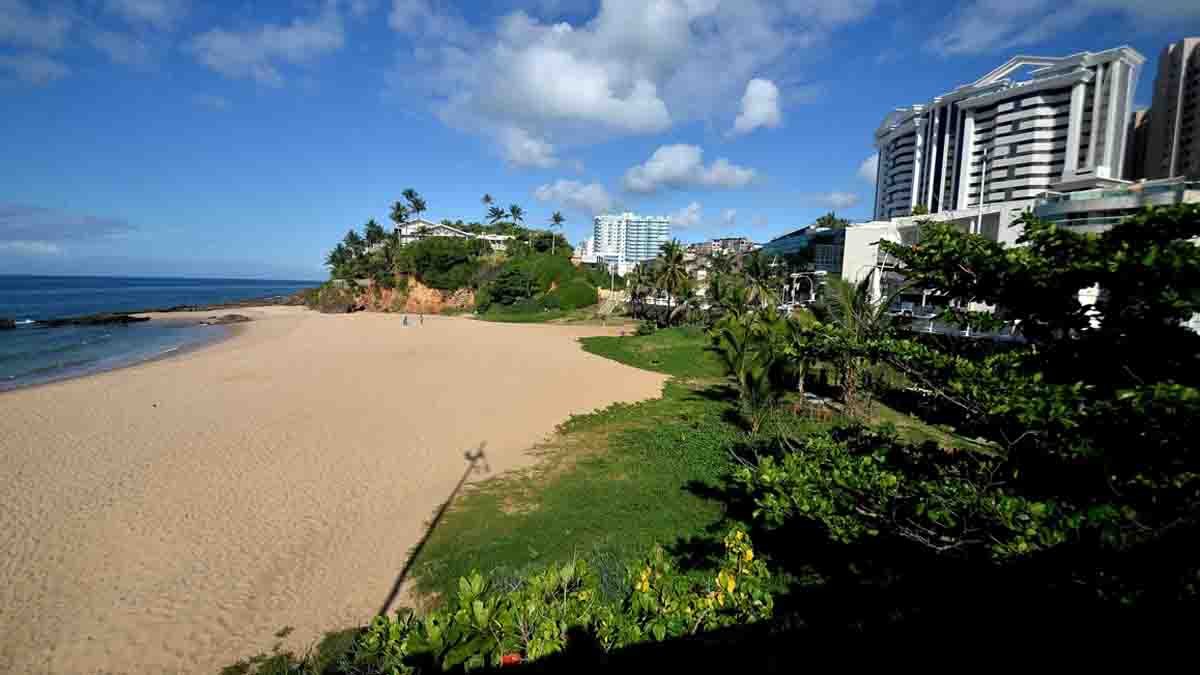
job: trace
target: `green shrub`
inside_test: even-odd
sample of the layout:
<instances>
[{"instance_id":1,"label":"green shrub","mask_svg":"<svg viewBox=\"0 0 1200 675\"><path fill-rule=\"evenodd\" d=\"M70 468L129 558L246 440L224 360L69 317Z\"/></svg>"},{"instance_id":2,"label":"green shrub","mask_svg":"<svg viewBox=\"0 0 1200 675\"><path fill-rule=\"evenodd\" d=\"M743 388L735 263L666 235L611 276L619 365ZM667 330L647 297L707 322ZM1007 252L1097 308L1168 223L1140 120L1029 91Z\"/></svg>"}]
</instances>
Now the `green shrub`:
<instances>
[{"instance_id":1,"label":"green shrub","mask_svg":"<svg viewBox=\"0 0 1200 675\"><path fill-rule=\"evenodd\" d=\"M570 310L596 305L599 301L597 288L582 278L569 281L556 289L555 294L559 296L560 305L563 309Z\"/></svg>"},{"instance_id":2,"label":"green shrub","mask_svg":"<svg viewBox=\"0 0 1200 675\"><path fill-rule=\"evenodd\" d=\"M305 302L307 307L325 313L347 313L353 311L356 305L356 298L349 285L343 282L329 282L305 293Z\"/></svg>"},{"instance_id":3,"label":"green shrub","mask_svg":"<svg viewBox=\"0 0 1200 675\"><path fill-rule=\"evenodd\" d=\"M470 286L479 266L479 258L490 253L489 243L478 240L446 237L431 237L407 245L401 251L397 265L399 271L416 275L426 286L441 290L454 290Z\"/></svg>"},{"instance_id":4,"label":"green shrub","mask_svg":"<svg viewBox=\"0 0 1200 675\"><path fill-rule=\"evenodd\" d=\"M548 310L556 310L564 308L561 296L557 289L543 296L540 302L541 307Z\"/></svg>"},{"instance_id":5,"label":"green shrub","mask_svg":"<svg viewBox=\"0 0 1200 675\"><path fill-rule=\"evenodd\" d=\"M404 610L394 617L378 616L360 636L343 664L345 673L408 673L492 667L539 659L563 651L569 630L585 630L605 651L651 640L658 641L770 618L774 601L767 587L769 575L742 529L727 534L719 571L701 582L677 570L660 547L627 571L624 594L614 600L604 598L599 578L586 563L578 559L517 581L513 590L493 590L478 572L459 580L457 604L421 617Z\"/></svg>"}]
</instances>

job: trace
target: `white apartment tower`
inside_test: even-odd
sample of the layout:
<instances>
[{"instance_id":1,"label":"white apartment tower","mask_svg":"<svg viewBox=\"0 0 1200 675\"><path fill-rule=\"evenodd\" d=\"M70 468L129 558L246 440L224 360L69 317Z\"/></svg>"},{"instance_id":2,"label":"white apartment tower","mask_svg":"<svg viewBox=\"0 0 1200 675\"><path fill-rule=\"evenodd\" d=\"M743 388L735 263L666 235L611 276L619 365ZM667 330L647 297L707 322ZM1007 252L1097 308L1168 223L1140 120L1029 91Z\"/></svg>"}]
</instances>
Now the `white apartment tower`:
<instances>
[{"instance_id":1,"label":"white apartment tower","mask_svg":"<svg viewBox=\"0 0 1200 675\"><path fill-rule=\"evenodd\" d=\"M596 258L610 264L617 265L619 274L625 274L638 263L654 259L658 254L663 243L671 238L669 217L642 216L628 212L620 214L613 214L597 216L594 221L594 253Z\"/></svg>"},{"instance_id":2,"label":"white apartment tower","mask_svg":"<svg viewBox=\"0 0 1200 675\"><path fill-rule=\"evenodd\" d=\"M1127 150L1127 131L1137 79L1145 57L1127 46L1095 53L1085 52L1064 57L1017 56L978 80L922 104L892 111L874 134L879 156L874 219L883 220L908 214L920 206L933 213L978 207L982 187L984 203L1030 199L1046 191L1052 184L1097 178L1121 179ZM1014 76L1024 70L1028 79L1014 80Z\"/></svg>"}]
</instances>

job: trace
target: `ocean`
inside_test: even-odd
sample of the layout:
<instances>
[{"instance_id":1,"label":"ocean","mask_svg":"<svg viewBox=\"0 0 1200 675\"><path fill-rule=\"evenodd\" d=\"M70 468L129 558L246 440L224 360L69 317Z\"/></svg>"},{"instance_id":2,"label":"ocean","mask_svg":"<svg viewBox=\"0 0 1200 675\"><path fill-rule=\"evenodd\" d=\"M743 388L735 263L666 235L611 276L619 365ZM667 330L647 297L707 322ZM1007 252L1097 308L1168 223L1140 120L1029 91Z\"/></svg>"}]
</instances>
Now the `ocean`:
<instances>
[{"instance_id":1,"label":"ocean","mask_svg":"<svg viewBox=\"0 0 1200 675\"><path fill-rule=\"evenodd\" d=\"M318 282L269 280L19 276L0 276L0 319L12 319L18 324L15 330L0 330L0 391L121 367L213 341L226 335L227 328L158 321L126 325L47 327L35 325L35 321L110 312L127 312L187 305L209 305L293 294L302 289L317 286Z\"/></svg>"}]
</instances>

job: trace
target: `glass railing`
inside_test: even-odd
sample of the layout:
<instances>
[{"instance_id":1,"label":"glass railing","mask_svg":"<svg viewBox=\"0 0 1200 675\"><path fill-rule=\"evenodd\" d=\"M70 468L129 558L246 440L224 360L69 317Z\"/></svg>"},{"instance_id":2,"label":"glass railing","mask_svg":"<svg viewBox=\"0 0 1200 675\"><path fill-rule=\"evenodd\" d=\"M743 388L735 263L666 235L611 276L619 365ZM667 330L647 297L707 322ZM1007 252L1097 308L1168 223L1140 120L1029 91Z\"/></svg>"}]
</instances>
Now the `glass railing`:
<instances>
[{"instance_id":1,"label":"glass railing","mask_svg":"<svg viewBox=\"0 0 1200 675\"><path fill-rule=\"evenodd\" d=\"M1115 198L1122 198L1144 196L1153 196L1191 190L1200 190L1200 182L1180 182L1172 184L1149 186L1140 189L1130 188L1125 188L1114 190L1090 190L1067 193L1046 192L1038 200L1045 203L1055 203Z\"/></svg>"}]
</instances>

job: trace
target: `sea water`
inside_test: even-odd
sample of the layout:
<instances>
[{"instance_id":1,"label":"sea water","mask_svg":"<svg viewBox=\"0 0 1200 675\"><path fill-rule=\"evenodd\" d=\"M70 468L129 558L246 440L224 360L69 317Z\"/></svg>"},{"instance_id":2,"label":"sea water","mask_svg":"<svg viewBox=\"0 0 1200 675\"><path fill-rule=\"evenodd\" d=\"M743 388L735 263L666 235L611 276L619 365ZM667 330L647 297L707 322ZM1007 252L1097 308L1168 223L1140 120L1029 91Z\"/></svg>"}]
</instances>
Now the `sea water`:
<instances>
[{"instance_id":1,"label":"sea water","mask_svg":"<svg viewBox=\"0 0 1200 675\"><path fill-rule=\"evenodd\" d=\"M45 327L35 321L111 312L128 312L188 305L208 305L288 295L318 284L314 282L275 280L195 279L90 277L0 276L0 318L14 319L17 329L0 331L0 391L125 366L219 339L228 330L219 326L201 326L183 322L155 321L125 325Z\"/></svg>"}]
</instances>

